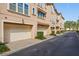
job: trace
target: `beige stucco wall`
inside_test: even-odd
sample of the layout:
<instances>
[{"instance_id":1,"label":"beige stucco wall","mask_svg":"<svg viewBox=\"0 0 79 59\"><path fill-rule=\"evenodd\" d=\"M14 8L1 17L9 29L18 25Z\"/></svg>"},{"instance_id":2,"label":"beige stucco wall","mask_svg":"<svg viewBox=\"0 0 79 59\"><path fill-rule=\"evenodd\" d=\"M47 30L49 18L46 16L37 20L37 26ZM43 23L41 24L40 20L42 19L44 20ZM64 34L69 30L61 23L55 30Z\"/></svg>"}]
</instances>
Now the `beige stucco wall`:
<instances>
[{"instance_id":1,"label":"beige stucco wall","mask_svg":"<svg viewBox=\"0 0 79 59\"><path fill-rule=\"evenodd\" d=\"M5 31L6 31L7 34L5 34L5 39L7 39L8 40L8 37L6 38L6 36L8 34L8 32L10 32L10 30L7 29L11 29L15 27L17 27L13 25L8 28L6 28L7 27L9 26L7 24L5 24L5 29L3 25L4 23L3 22L5 22L5 23L26 24L26 25L32 25L32 28L30 32L31 32L31 36L32 36L32 38L35 38L36 35L37 35L37 31L38 30L37 27L38 27L38 24L44 24L46 26L48 25L48 27L45 30L43 30L44 31L44 35L47 35L51 33L51 29L50 29L50 17L52 16L50 15L50 6L47 6L47 9L46 8L41 8L36 4L35 3L32 3L30 4L29 14L30 14L30 16L25 16L26 15L20 14L16 12L13 12L8 10L8 7L7 7L8 5L7 3L0 4L0 19L2 19L2 21L0 20L1 22L0 23L1 24L0 27L1 28L0 31L2 32L0 34L1 34L1 37L0 38L1 38L1 41L3 41L4 40L4 35L3 35ZM44 20L40 19L37 17L37 11L35 11L36 12L36 15L34 15L32 14L32 8L35 8L37 10L39 8L48 14L46 14L46 18ZM15 30L18 31L21 30L21 28L20 29L14 29L12 30L14 32ZM10 40L10 39L14 39L14 41L16 41L16 39L12 38L9 39ZM23 33L17 34L19 35L22 34L25 35ZM24 37L22 36L21 39ZM16 38L19 39L19 37ZM7 32L6 30L8 30ZM2 21L4 21L2 22ZM3 31L3 30L5 30ZM3 24L2 24L3 23ZM19 26L19 25L18 25ZM23 29L24 30L24 29ZM30 30L30 29L29 29Z\"/></svg>"},{"instance_id":2,"label":"beige stucco wall","mask_svg":"<svg viewBox=\"0 0 79 59\"><path fill-rule=\"evenodd\" d=\"M8 7L9 5L6 3L1 3L0 6L0 33L1 31L0 36L0 41L3 42L4 40L4 31L7 30L10 28L12 28L17 27L13 25L8 28L8 29L6 27L9 25L5 24L5 28L4 29L4 25L3 27L5 21L5 23L9 23L14 24L12 23L17 24L18 24L18 27L21 26L19 24L21 24L25 26L25 25L28 26L26 25L32 26L30 33L31 31L31 36L33 40L37 34L38 28L38 23L40 25L44 25L43 28L43 30L42 30L44 33L44 35L49 35L51 32L51 26L57 27L56 26L57 24L56 23L52 25L51 19L53 15L54 17L55 15L55 18L59 17L58 16L54 10L54 13L51 14L51 9L53 5L49 4L48 6L47 4L45 8L43 8L39 7L37 3L30 3L29 12L29 16L27 16L23 14L18 14L20 13L10 11ZM39 9L43 12L47 13L46 14L46 17L43 19L39 19L37 16L37 12ZM32 8L35 8L35 15L33 14L32 13ZM14 32L16 30L17 31L21 30L22 26L20 29L13 29ZM26 28L22 29L22 31L26 31L24 29ZM41 30L41 28L38 29ZM21 34L25 35L22 33L21 33ZM55 20L56 20L56 19L52 19ZM27 31L27 28L26 29ZM56 29L55 30L56 32ZM22 37L23 39L23 36Z\"/></svg>"}]
</instances>

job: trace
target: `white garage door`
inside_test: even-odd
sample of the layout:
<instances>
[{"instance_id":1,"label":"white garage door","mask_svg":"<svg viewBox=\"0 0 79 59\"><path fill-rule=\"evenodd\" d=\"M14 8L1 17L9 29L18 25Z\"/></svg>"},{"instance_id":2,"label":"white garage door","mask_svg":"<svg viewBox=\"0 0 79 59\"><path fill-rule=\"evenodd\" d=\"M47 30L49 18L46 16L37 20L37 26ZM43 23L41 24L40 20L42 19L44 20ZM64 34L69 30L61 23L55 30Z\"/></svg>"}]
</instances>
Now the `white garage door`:
<instances>
[{"instance_id":1,"label":"white garage door","mask_svg":"<svg viewBox=\"0 0 79 59\"><path fill-rule=\"evenodd\" d=\"M32 26L27 25L23 25L13 24L4 24L4 36L5 42L9 42L10 41L11 42L20 40L27 39L31 38L31 30Z\"/></svg>"}]
</instances>

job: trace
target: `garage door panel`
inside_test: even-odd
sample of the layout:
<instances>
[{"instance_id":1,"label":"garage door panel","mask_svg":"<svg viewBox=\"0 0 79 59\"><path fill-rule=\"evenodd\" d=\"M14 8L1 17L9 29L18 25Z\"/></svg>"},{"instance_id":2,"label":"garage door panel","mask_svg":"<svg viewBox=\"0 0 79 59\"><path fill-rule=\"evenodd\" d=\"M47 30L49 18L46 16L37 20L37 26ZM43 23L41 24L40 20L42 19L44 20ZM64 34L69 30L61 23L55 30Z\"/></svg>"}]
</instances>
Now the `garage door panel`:
<instances>
[{"instance_id":1,"label":"garage door panel","mask_svg":"<svg viewBox=\"0 0 79 59\"><path fill-rule=\"evenodd\" d=\"M4 26L5 30L4 28L4 33L5 41L16 41L20 40L27 39L31 38L31 26L27 25L23 25L11 24L5 24Z\"/></svg>"},{"instance_id":2,"label":"garage door panel","mask_svg":"<svg viewBox=\"0 0 79 59\"><path fill-rule=\"evenodd\" d=\"M10 31L10 37L11 41L13 41L25 39L31 38L31 33L29 32L24 32L12 33Z\"/></svg>"}]
</instances>

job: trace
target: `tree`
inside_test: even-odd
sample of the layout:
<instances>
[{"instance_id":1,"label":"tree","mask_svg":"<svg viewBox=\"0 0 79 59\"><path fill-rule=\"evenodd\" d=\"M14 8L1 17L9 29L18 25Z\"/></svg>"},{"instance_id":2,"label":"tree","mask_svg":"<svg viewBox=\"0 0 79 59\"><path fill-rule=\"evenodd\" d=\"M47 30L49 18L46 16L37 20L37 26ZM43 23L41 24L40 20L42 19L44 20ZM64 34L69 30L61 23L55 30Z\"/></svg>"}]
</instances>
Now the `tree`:
<instances>
[{"instance_id":1,"label":"tree","mask_svg":"<svg viewBox=\"0 0 79 59\"><path fill-rule=\"evenodd\" d=\"M67 21L64 23L65 31L68 27L70 31L71 29L74 30L76 29L76 22L74 21Z\"/></svg>"},{"instance_id":2,"label":"tree","mask_svg":"<svg viewBox=\"0 0 79 59\"><path fill-rule=\"evenodd\" d=\"M68 27L70 30L70 25L71 27L70 21L67 21L64 23L65 31Z\"/></svg>"},{"instance_id":3,"label":"tree","mask_svg":"<svg viewBox=\"0 0 79 59\"><path fill-rule=\"evenodd\" d=\"M76 26L78 31L79 27L79 18L76 23L77 23Z\"/></svg>"},{"instance_id":4,"label":"tree","mask_svg":"<svg viewBox=\"0 0 79 59\"><path fill-rule=\"evenodd\" d=\"M74 30L76 30L76 22L75 21L71 21L71 28Z\"/></svg>"}]
</instances>

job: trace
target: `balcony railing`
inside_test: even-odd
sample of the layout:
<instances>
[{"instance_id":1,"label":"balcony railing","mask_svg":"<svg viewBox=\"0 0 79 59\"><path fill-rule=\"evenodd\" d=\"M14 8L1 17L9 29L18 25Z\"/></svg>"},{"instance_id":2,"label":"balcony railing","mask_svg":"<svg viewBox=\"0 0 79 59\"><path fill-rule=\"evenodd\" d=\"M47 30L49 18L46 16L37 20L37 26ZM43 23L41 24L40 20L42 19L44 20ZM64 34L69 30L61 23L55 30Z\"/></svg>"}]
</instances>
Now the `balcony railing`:
<instances>
[{"instance_id":1,"label":"balcony railing","mask_svg":"<svg viewBox=\"0 0 79 59\"><path fill-rule=\"evenodd\" d=\"M38 16L39 19L45 20L45 17L42 17Z\"/></svg>"}]
</instances>

